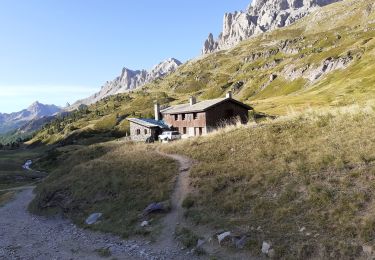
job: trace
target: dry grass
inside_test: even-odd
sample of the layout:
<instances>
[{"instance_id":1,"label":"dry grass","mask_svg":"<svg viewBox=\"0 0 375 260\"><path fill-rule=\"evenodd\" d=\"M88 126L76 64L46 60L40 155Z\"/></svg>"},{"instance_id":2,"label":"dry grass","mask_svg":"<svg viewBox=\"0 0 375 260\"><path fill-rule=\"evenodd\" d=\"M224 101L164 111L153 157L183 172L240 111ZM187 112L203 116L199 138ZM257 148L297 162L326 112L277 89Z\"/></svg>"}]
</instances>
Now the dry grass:
<instances>
[{"instance_id":1,"label":"dry grass","mask_svg":"<svg viewBox=\"0 0 375 260\"><path fill-rule=\"evenodd\" d=\"M207 137L196 138L168 145L163 148L168 152L185 154L200 162L191 172L192 182L198 193L191 195L186 216L195 223L207 225L219 229L238 229L250 236L248 248L259 254L262 241L271 241L278 258L296 258L303 259L315 256L323 258L355 258L361 255L363 245L375 246L375 199L373 192L375 185L375 113L371 104L364 107L353 106L348 108L325 111L310 111L285 117L257 125L221 130Z\"/></svg>"},{"instance_id":2,"label":"dry grass","mask_svg":"<svg viewBox=\"0 0 375 260\"><path fill-rule=\"evenodd\" d=\"M98 212L104 213L101 222L93 226L92 229L118 234L124 237L136 234L144 234L144 230L140 228L140 215L145 207L150 203L168 200L172 189L177 171L175 162L157 155L150 146L125 142L112 142L85 147L64 148L55 155L59 157L59 163L54 164L55 169L51 172L49 177L37 188L37 195L30 208L34 212L41 214L53 214L60 213L70 218L79 225L83 225L84 221L91 213ZM152 224L155 230L146 230L150 232L157 231L157 225ZM158 216L152 223L157 223Z\"/></svg>"}]
</instances>

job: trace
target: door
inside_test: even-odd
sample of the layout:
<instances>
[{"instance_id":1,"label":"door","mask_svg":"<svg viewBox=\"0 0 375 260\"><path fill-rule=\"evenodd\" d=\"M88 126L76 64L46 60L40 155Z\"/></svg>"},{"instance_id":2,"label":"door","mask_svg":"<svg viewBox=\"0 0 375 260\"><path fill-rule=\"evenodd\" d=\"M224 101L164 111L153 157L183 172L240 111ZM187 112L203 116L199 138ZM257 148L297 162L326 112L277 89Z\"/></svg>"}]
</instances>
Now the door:
<instances>
[{"instance_id":1,"label":"door","mask_svg":"<svg viewBox=\"0 0 375 260\"><path fill-rule=\"evenodd\" d=\"M194 130L194 134L195 136L199 136L203 135L203 128L201 127L195 127Z\"/></svg>"}]
</instances>

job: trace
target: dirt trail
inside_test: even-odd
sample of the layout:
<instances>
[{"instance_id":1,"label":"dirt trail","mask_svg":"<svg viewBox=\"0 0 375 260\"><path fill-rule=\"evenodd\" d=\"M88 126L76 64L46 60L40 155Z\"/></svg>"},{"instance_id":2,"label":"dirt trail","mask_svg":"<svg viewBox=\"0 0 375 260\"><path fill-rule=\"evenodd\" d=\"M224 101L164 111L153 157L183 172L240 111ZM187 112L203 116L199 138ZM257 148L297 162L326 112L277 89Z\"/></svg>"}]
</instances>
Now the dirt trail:
<instances>
[{"instance_id":1,"label":"dirt trail","mask_svg":"<svg viewBox=\"0 0 375 260\"><path fill-rule=\"evenodd\" d=\"M191 192L189 176L190 170L194 163L191 159L183 156L166 154L158 151L158 154L174 159L179 163L179 171L171 201L172 211L163 218L163 229L155 244L145 240L123 240L116 236L89 231L77 227L69 221L61 218L48 218L31 215L26 209L34 197L33 186L25 186L7 190L19 191L14 199L0 208L0 260L7 259L47 260L54 259L84 259L102 259L96 250L108 249L112 258L137 260L138 259L166 260L173 259L183 260L206 259L208 255L198 256L190 251L184 250L174 238L175 228L184 222L182 203L185 197ZM238 256L236 252L228 252L215 246L208 251L219 259L253 259L246 255ZM207 230L206 234L213 233Z\"/></svg>"},{"instance_id":2,"label":"dirt trail","mask_svg":"<svg viewBox=\"0 0 375 260\"><path fill-rule=\"evenodd\" d=\"M174 233L177 226L180 225L183 220L183 212L182 203L185 197L189 194L190 190L190 185L189 176L190 170L194 162L189 158L180 155L172 154L168 154L161 152L157 149L157 153L162 156L168 157L178 162L179 164L179 170L174 190L171 198L172 208L170 213L164 218L163 223L164 228L160 237L157 243L159 246L166 247L176 248L178 246L174 238Z\"/></svg>"},{"instance_id":3,"label":"dirt trail","mask_svg":"<svg viewBox=\"0 0 375 260\"><path fill-rule=\"evenodd\" d=\"M0 192L16 191L20 191L29 189L33 189L37 186L20 186L22 187L17 187L5 189L0 190Z\"/></svg>"},{"instance_id":4,"label":"dirt trail","mask_svg":"<svg viewBox=\"0 0 375 260\"><path fill-rule=\"evenodd\" d=\"M195 162L189 158L181 155L164 153L157 149L157 153L162 156L168 157L178 162L179 164L179 172L174 191L171 198L172 206L172 210L164 219L163 224L164 228L157 244L165 248L172 248L176 249L178 245L174 238L175 229L180 225L189 226L189 224L183 218L184 210L181 204L188 194L192 192L192 188L190 186L190 180L189 176L191 169ZM203 259L208 258L210 255L216 259L249 260L255 260L262 259L264 258L251 256L248 252L239 250L222 247L214 241L207 242L214 233L216 232L207 227L199 227L195 226L193 229L207 241L202 247L207 254L207 255L200 257ZM192 255L189 260L198 259L199 257L195 255Z\"/></svg>"},{"instance_id":5,"label":"dirt trail","mask_svg":"<svg viewBox=\"0 0 375 260\"><path fill-rule=\"evenodd\" d=\"M165 228L157 241L161 241L153 245L150 241L142 240L123 240L113 235L100 233L82 229L77 227L69 221L61 218L48 218L32 215L28 212L27 208L34 197L33 191L35 187L31 185L0 190L1 191L14 191L18 192L15 198L0 208L0 260L7 259L31 259L45 260L56 259L69 259L73 260L77 259L104 259L99 255L98 250L107 249L112 257L116 259L129 259L133 260L142 259L162 260L177 259L196 259L192 252L182 250L174 240L173 236L176 226L182 217L182 209L181 204L184 197L189 191L188 172L192 164L190 159L177 155L159 154L170 157L180 162L179 174L174 192L172 196L172 209L171 213L167 215L163 222Z\"/></svg>"},{"instance_id":6,"label":"dirt trail","mask_svg":"<svg viewBox=\"0 0 375 260\"><path fill-rule=\"evenodd\" d=\"M108 248L112 257L118 259L129 259L133 260L142 259L166 259L194 259L190 253L182 250L176 250L173 248L163 248L153 245L148 241L136 240L123 240L113 235L98 233L87 230L80 229L67 220L59 218L46 218L32 215L27 211L27 207L34 197L32 186L18 193L14 199L2 207L0 207L0 259L25 259L30 260L71 259L75 260L82 259L102 259L96 250Z\"/></svg>"}]
</instances>

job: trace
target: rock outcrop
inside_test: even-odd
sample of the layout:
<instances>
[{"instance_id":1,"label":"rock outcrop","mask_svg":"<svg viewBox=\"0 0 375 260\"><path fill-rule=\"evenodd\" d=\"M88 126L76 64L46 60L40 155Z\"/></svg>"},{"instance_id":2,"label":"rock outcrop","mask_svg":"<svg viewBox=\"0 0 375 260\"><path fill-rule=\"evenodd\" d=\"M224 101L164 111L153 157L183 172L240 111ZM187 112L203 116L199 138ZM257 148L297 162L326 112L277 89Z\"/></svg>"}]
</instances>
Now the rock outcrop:
<instances>
[{"instance_id":1,"label":"rock outcrop","mask_svg":"<svg viewBox=\"0 0 375 260\"><path fill-rule=\"evenodd\" d=\"M143 70L131 70L127 68L123 68L120 76L111 81L107 81L102 87L100 91L89 97L78 101L68 108L68 110L72 110L78 108L81 104L88 105L95 103L108 96L114 95L127 92L133 90L142 86L157 79L162 78L168 75L176 70L181 64L181 62L173 58L164 61L155 66L149 71Z\"/></svg>"},{"instance_id":2,"label":"rock outcrop","mask_svg":"<svg viewBox=\"0 0 375 260\"><path fill-rule=\"evenodd\" d=\"M203 47L202 54L206 54L230 48L242 41L256 35L279 28L287 26L297 21L318 8L342 0L253 0L247 10L233 13L228 13L224 15L223 30L216 41L212 34L210 34Z\"/></svg>"}]
</instances>

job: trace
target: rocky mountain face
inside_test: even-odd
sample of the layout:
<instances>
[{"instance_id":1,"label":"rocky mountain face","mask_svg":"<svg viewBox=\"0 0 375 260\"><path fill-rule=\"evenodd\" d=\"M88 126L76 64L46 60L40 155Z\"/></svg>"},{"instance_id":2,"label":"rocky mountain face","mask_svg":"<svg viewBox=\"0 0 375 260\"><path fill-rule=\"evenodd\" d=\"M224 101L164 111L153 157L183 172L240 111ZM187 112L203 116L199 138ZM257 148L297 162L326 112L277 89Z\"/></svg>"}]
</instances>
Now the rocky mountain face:
<instances>
[{"instance_id":1,"label":"rocky mountain face","mask_svg":"<svg viewBox=\"0 0 375 260\"><path fill-rule=\"evenodd\" d=\"M206 54L221 50L225 50L234 46L240 42L256 35L279 28L291 25L291 24L304 17L318 8L342 0L253 0L246 11L242 11L233 13L228 13L224 15L223 30L216 41L213 35L209 34L208 38L205 42L202 50L202 54Z\"/></svg>"},{"instance_id":2,"label":"rocky mountain face","mask_svg":"<svg viewBox=\"0 0 375 260\"><path fill-rule=\"evenodd\" d=\"M127 68L123 68L120 76L111 81L107 81L101 89L100 91L89 97L85 99L80 100L74 103L69 109L69 110L78 108L81 104L89 105L94 103L108 96L115 95L120 93L124 93L128 91L133 90L157 79L162 78L168 75L173 72L182 64L179 60L172 58L164 61L155 66L149 71L145 70L131 70Z\"/></svg>"},{"instance_id":3,"label":"rocky mountain face","mask_svg":"<svg viewBox=\"0 0 375 260\"><path fill-rule=\"evenodd\" d=\"M58 113L62 111L60 107L53 105L48 105L42 104L36 101L26 109L21 111L8 114L4 114L0 113L0 134L2 134L19 128L31 121L41 119L45 117L49 117Z\"/></svg>"}]
</instances>

